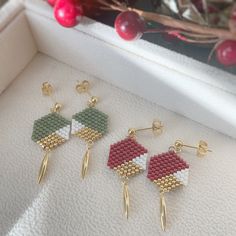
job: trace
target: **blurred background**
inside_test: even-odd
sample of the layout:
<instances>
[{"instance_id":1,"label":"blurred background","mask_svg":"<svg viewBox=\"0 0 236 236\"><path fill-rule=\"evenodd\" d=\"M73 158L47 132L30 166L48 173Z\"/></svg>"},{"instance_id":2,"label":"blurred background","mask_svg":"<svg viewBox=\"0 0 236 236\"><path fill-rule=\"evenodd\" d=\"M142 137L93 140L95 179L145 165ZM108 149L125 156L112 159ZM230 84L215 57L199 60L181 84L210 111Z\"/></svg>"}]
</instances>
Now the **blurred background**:
<instances>
[{"instance_id":1,"label":"blurred background","mask_svg":"<svg viewBox=\"0 0 236 236\"><path fill-rule=\"evenodd\" d=\"M0 0L0 6L4 4L3 3L7 2L5 1L7 0Z\"/></svg>"},{"instance_id":2,"label":"blurred background","mask_svg":"<svg viewBox=\"0 0 236 236\"><path fill-rule=\"evenodd\" d=\"M0 7L5 1L7 0L0 0Z\"/></svg>"}]
</instances>

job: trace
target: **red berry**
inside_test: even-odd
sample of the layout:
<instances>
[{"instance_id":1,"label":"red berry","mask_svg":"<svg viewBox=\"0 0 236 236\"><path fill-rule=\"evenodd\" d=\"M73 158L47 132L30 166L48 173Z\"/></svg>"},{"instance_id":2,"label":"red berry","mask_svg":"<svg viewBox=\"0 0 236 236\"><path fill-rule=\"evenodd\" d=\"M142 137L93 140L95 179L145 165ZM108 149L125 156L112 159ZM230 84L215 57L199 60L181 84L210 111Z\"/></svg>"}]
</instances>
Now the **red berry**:
<instances>
[{"instance_id":1,"label":"red berry","mask_svg":"<svg viewBox=\"0 0 236 236\"><path fill-rule=\"evenodd\" d=\"M77 25L80 22L83 15L83 9L80 3L77 2L79 1L73 0L57 0L54 10L54 15L59 24L60 24L65 27L73 27Z\"/></svg>"},{"instance_id":2,"label":"red berry","mask_svg":"<svg viewBox=\"0 0 236 236\"><path fill-rule=\"evenodd\" d=\"M47 0L48 4L52 6L53 7L56 3L57 0Z\"/></svg>"},{"instance_id":3,"label":"red berry","mask_svg":"<svg viewBox=\"0 0 236 236\"><path fill-rule=\"evenodd\" d=\"M115 23L115 27L116 31L122 39L129 41L139 39L143 35L145 28L145 23L143 19L135 12L131 11L127 11L120 13L116 18Z\"/></svg>"},{"instance_id":4,"label":"red berry","mask_svg":"<svg viewBox=\"0 0 236 236\"><path fill-rule=\"evenodd\" d=\"M222 64L226 66L236 65L236 41L230 40L226 40L219 45L216 50L216 54L218 61Z\"/></svg>"}]
</instances>

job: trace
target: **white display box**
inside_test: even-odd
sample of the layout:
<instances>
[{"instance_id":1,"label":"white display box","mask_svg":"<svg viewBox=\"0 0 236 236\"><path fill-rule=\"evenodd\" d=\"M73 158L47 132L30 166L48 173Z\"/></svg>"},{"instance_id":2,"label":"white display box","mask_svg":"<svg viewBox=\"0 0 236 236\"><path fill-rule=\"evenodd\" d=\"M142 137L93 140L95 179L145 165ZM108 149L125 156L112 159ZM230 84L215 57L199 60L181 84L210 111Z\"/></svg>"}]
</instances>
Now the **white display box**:
<instances>
[{"instance_id":1,"label":"white display box","mask_svg":"<svg viewBox=\"0 0 236 236\"><path fill-rule=\"evenodd\" d=\"M235 181L236 177L234 153L236 142L232 137L236 139L236 80L235 76L142 40L130 43L123 41L115 34L114 29L85 17L80 25L72 29L62 28L53 18L52 9L46 2L39 0L11 0L0 11L0 183L0 235L47 235L116 236L121 235L136 236L153 235L204 236L231 236L236 234L236 196ZM161 137L154 137L149 133L140 134L137 140L149 149L150 156L167 150L176 139L181 138L189 144L196 144L200 139L207 140L213 152L206 158L199 160L191 150L181 155L191 166L190 184L187 188L170 192L167 197L168 217L168 231L162 234L159 223L159 190L145 177L146 173L137 176L130 181L131 204L130 218L128 223L122 214L121 184L115 173L106 167L110 144L118 141L126 136L128 128L149 126L154 118L162 119L165 129ZM75 113L86 107L86 96L76 94L75 89L76 80L89 79L93 86L91 93L100 97L98 108L110 116L109 134L100 141L92 151L91 164L88 176L84 182L80 178L81 161L85 146L74 137L66 144L55 150L50 158L50 166L43 186L36 185L36 177L43 153L30 139L34 120L46 114L52 104L50 99L41 97L40 89L42 82L48 81L55 86L55 100L64 103L62 115L69 119Z\"/></svg>"}]
</instances>

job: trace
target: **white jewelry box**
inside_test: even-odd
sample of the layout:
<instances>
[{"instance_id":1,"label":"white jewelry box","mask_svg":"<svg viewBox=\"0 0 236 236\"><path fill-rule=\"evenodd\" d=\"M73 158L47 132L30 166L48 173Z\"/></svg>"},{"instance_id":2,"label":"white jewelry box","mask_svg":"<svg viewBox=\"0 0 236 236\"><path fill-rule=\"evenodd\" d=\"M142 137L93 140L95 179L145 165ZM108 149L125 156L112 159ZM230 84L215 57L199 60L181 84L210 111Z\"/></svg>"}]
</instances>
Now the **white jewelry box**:
<instances>
[{"instance_id":1,"label":"white jewelry box","mask_svg":"<svg viewBox=\"0 0 236 236\"><path fill-rule=\"evenodd\" d=\"M128 127L148 126L156 116L164 123L166 130L161 138L155 138L148 134L138 136L138 141L150 150L150 155L166 151L175 139L181 138L189 144L194 144L200 139L206 139L213 151L210 157L202 160L197 160L192 152L183 154L183 158L190 164L190 185L184 190L178 190L167 194L168 220L168 228L166 235L196 236L215 235L235 235L236 202L234 157L235 141L227 136L236 137L236 79L234 75L229 74L168 50L141 40L131 43L124 42L114 33L114 29L87 18L83 18L83 23L72 29L65 29L58 25L53 18L52 9L46 2L39 0L11 0L0 11L0 163L1 182L0 191L0 232L5 235L125 235L160 235L158 189L145 178L146 173L136 177L130 182L131 200L131 209L130 218L128 222L122 216L121 186L119 180L112 171L105 167L108 155L109 145L125 137ZM56 87L55 99L66 105L61 114L69 119L74 112L78 112L85 106L86 98L80 97L73 91L76 80L95 79L93 94L101 97L99 108L110 117L110 133L97 144L92 155L92 166L87 179L83 183L79 177L84 145L74 139L53 152L46 181L41 187L36 184L36 178L42 155L40 148L30 140L33 121L49 112L51 104L49 98L41 98L40 87L42 82L49 81ZM185 118L189 118L200 123L204 126ZM228 136L219 133L213 130L220 131ZM179 116L176 112L186 117Z\"/></svg>"},{"instance_id":2,"label":"white jewelry box","mask_svg":"<svg viewBox=\"0 0 236 236\"><path fill-rule=\"evenodd\" d=\"M118 38L113 28L104 25L87 18L83 19L83 23L72 29L66 29L59 26L53 18L52 10L43 0L22 1L22 7L18 1L12 1L1 12L1 38L8 42L7 47L1 47L0 60L3 70L0 71L1 85L1 92L7 86L38 51L83 71L88 71L92 75L158 104L198 122L236 138L236 76L196 61L187 57L157 46L142 40L136 42L128 43ZM19 32L14 30L14 35L8 34L7 24L19 24L27 33L22 33L17 26ZM4 20L4 10L8 13ZM25 23L26 19L22 19L26 16L28 24ZM20 55L22 60L17 60ZM9 52L9 48L15 49ZM102 66L97 63L102 62ZM10 66L8 61L12 62Z\"/></svg>"}]
</instances>

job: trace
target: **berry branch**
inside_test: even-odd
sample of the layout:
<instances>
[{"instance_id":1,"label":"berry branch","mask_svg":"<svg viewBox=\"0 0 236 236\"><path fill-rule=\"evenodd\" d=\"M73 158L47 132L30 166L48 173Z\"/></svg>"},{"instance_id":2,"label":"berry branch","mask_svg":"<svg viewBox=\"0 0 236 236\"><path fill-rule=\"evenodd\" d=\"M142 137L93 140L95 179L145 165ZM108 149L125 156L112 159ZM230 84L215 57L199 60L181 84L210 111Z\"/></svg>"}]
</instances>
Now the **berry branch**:
<instances>
[{"instance_id":1,"label":"berry branch","mask_svg":"<svg viewBox=\"0 0 236 236\"><path fill-rule=\"evenodd\" d=\"M148 21L153 21L161 24L165 26L177 29L183 30L187 32L197 33L196 34L196 36L200 36L203 35L220 39L225 39L236 40L236 32L230 32L232 31L226 29L212 28L208 26L203 25L199 25L194 23L189 22L173 18L169 16L163 15L157 13L149 12L134 8L127 7L123 4L115 0L112 0L113 3L110 3L105 0L96 0L96 1L105 6L113 10L116 10L121 12L128 11L133 11L143 18Z\"/></svg>"},{"instance_id":2,"label":"berry branch","mask_svg":"<svg viewBox=\"0 0 236 236\"><path fill-rule=\"evenodd\" d=\"M116 11L120 12L116 18L114 24L115 29L118 35L123 39L129 41L136 40L142 37L143 33L156 33L169 35L187 43L202 45L207 44L213 48L210 54L209 59L214 53L217 59L222 65L229 66L236 65L236 5L235 0L175 0L176 6L174 10L167 3L160 0L155 0L158 2L153 2L154 6L154 12L146 11L136 8L128 2L132 0L46 0L50 5L54 7L54 15L59 24L65 27L74 27L81 21L83 15L89 16L91 12L102 14L105 11ZM149 27L151 23L158 23L158 28ZM160 5L166 7L165 16Z\"/></svg>"}]
</instances>

